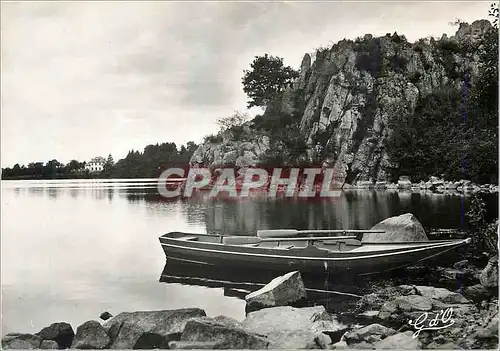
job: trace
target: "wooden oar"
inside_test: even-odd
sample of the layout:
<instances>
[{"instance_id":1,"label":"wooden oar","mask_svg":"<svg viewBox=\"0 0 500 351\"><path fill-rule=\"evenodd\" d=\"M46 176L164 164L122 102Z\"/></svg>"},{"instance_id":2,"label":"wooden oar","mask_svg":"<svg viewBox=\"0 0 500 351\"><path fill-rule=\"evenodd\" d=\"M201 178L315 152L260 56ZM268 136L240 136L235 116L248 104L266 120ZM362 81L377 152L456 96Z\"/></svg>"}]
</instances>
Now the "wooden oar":
<instances>
[{"instance_id":1,"label":"wooden oar","mask_svg":"<svg viewBox=\"0 0 500 351\"><path fill-rule=\"evenodd\" d=\"M374 230L307 230L285 229L273 229L269 230L257 230L257 236L261 238L286 237L297 236L301 234L327 233L345 233L343 234L352 233L383 233L386 231Z\"/></svg>"},{"instance_id":2,"label":"wooden oar","mask_svg":"<svg viewBox=\"0 0 500 351\"><path fill-rule=\"evenodd\" d=\"M258 244L264 242L276 242L289 241L293 242L300 241L306 241L310 242L327 240L331 241L352 239L356 239L356 236L340 236L334 237L330 236L324 237L299 237L291 238L293 237L273 238L261 238L257 237L237 236L226 236L221 238L223 243L230 245Z\"/></svg>"}]
</instances>

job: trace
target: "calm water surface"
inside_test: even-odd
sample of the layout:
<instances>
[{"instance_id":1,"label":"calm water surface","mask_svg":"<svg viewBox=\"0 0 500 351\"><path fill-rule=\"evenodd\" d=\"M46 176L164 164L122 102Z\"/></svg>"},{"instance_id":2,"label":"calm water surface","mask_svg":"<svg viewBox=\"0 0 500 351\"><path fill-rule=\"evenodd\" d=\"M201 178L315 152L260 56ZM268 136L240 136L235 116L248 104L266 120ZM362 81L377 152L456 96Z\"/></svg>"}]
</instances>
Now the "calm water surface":
<instances>
[{"instance_id":1,"label":"calm water surface","mask_svg":"<svg viewBox=\"0 0 500 351\"><path fill-rule=\"evenodd\" d=\"M187 200L164 201L158 197L154 180L74 181L2 181L1 233L2 305L2 335L11 332L35 332L52 322L67 321L75 327L88 319L97 319L100 313L107 310L114 314L124 311L201 307L211 316L223 314L240 320L244 318L244 302L238 294L228 294L224 288L214 288L159 281L165 265L165 257L157 237L169 231L216 232L254 235L256 230L269 228L322 229L367 229L384 218L408 212L414 213L426 229L447 228L466 228L467 224L464 214L468 209L469 199L461 196L425 193L404 193L364 190L343 192L340 197L322 200L269 199L262 195L240 200L209 199L203 196ZM498 196L492 194L488 199L489 216L496 215Z\"/></svg>"}]
</instances>

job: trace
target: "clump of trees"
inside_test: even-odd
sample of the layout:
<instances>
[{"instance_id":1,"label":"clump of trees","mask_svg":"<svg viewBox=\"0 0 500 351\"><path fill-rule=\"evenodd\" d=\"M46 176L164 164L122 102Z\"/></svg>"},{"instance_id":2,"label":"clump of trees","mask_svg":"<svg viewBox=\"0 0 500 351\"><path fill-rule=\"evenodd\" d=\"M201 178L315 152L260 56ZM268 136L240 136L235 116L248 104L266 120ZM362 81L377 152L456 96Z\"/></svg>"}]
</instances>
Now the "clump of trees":
<instances>
[{"instance_id":1,"label":"clump of trees","mask_svg":"<svg viewBox=\"0 0 500 351\"><path fill-rule=\"evenodd\" d=\"M425 180L431 175L443 175L448 179L468 179L478 183L497 183L498 179L498 7L493 6L489 14L495 17L493 28L484 38L478 47L482 48L479 53L482 64L475 84L471 85L469 72L464 72L464 85L460 92L450 85L419 100L414 113L409 116L402 116L392 121L390 126L394 133L386 145L391 158L399 163L399 168L393 171L393 178L397 179L398 175L410 175L413 181Z\"/></svg>"},{"instance_id":2,"label":"clump of trees","mask_svg":"<svg viewBox=\"0 0 500 351\"><path fill-rule=\"evenodd\" d=\"M54 158L53 160L45 162L30 162L27 166L18 164L15 164L12 168L8 167L2 169L2 179L57 179L85 177L87 175L84 170L85 162L80 162L74 159L65 165Z\"/></svg>"},{"instance_id":3,"label":"clump of trees","mask_svg":"<svg viewBox=\"0 0 500 351\"><path fill-rule=\"evenodd\" d=\"M188 168L190 159L198 145L190 141L186 145L182 145L178 149L175 143L165 143L146 146L143 152L131 150L124 159L122 159L115 163L111 153L107 158L102 172L94 173L90 173L85 170L85 162L80 162L74 159L65 165L54 159L45 163L41 162L30 163L26 166L17 164L10 168L6 168L2 169L2 179L54 179L77 178L139 178L143 177L148 178L158 177L165 168L172 167L177 167Z\"/></svg>"}]
</instances>

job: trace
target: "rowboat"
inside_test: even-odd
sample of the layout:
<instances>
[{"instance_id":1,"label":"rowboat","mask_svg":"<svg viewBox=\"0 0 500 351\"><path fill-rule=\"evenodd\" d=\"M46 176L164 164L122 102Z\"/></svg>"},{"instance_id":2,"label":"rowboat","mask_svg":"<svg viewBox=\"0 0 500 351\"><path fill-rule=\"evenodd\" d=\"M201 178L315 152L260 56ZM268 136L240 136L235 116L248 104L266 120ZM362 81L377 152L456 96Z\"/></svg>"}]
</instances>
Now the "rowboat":
<instances>
[{"instance_id":1,"label":"rowboat","mask_svg":"<svg viewBox=\"0 0 500 351\"><path fill-rule=\"evenodd\" d=\"M376 231L360 230L297 231L293 230L259 230L256 236L228 236L215 234L172 232L162 235L159 240L168 260L175 260L213 266L259 268L280 271L298 270L302 272L321 272L364 275L384 272L409 266L419 262L443 257L470 243L470 238L463 239L408 242L367 242L358 240L360 234ZM339 236L322 235L326 233L344 234Z\"/></svg>"}]
</instances>

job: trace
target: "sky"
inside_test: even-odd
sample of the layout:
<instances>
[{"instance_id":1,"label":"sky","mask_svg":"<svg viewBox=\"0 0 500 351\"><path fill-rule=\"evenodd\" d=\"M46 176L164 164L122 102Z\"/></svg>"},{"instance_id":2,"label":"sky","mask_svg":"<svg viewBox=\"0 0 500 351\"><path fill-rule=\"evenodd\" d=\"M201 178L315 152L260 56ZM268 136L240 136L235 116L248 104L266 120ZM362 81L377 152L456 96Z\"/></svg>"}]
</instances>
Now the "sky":
<instances>
[{"instance_id":1,"label":"sky","mask_svg":"<svg viewBox=\"0 0 500 351\"><path fill-rule=\"evenodd\" d=\"M73 159L84 161L96 156L106 156L111 153L115 160L125 157L129 149L142 150L146 145L165 142L185 143L190 140L200 143L205 135L217 132L216 119L233 114L235 110L246 112L246 97L242 90L241 77L255 56L267 53L284 58L285 64L298 68L304 54L346 38L352 39L365 34L384 35L388 32L403 34L411 41L428 36L453 35L457 28L449 24L457 19L468 22L487 17L490 2L374 2L107 2L103 1L83 2L1 2L1 167L55 159L65 163ZM251 116L260 111L252 109Z\"/></svg>"}]
</instances>

